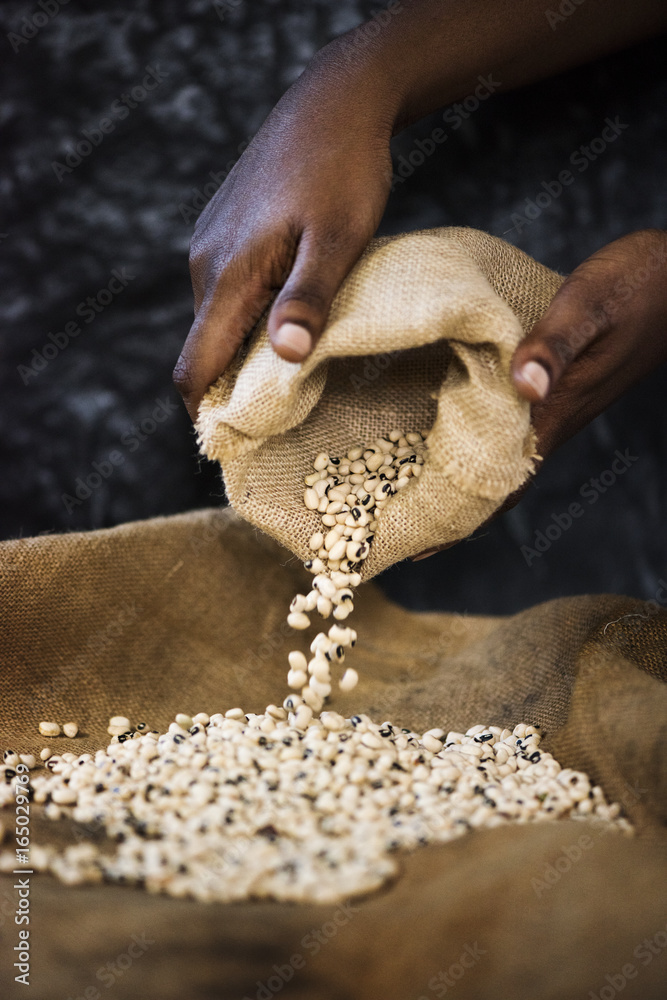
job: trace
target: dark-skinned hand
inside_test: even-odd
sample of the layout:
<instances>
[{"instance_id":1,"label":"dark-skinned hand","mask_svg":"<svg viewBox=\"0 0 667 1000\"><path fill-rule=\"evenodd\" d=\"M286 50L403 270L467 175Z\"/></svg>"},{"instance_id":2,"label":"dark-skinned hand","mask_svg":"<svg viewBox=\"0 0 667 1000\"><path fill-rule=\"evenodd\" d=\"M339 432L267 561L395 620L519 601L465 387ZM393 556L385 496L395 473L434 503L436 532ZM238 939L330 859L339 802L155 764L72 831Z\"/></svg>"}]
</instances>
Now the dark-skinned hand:
<instances>
[{"instance_id":1,"label":"dark-skinned hand","mask_svg":"<svg viewBox=\"0 0 667 1000\"><path fill-rule=\"evenodd\" d=\"M493 73L503 90L521 86L645 38L667 28L667 6L658 0L589 0L554 33L540 3L528 0L390 0L383 15L337 39L320 51L277 105L196 223L190 260L196 316L173 375L193 421L205 391L225 369L268 305L268 330L275 351L288 361L299 362L309 354L324 326L332 299L378 226L391 188L390 138L402 128L439 107L474 93L481 74ZM517 391L531 402L540 453L544 458L666 358L666 234L659 230L632 233L602 248L570 274L547 312L518 348L512 363Z\"/></svg>"},{"instance_id":2,"label":"dark-skinned hand","mask_svg":"<svg viewBox=\"0 0 667 1000\"><path fill-rule=\"evenodd\" d=\"M607 406L667 359L667 233L660 230L642 230L625 236L603 247L577 267L562 285L544 315L517 348L512 361L512 376L518 392L532 404L532 420L537 436L538 452L543 459L605 410ZM527 483L507 499L493 518L515 506L527 488ZM420 559L439 550L434 549L415 557Z\"/></svg>"}]
</instances>

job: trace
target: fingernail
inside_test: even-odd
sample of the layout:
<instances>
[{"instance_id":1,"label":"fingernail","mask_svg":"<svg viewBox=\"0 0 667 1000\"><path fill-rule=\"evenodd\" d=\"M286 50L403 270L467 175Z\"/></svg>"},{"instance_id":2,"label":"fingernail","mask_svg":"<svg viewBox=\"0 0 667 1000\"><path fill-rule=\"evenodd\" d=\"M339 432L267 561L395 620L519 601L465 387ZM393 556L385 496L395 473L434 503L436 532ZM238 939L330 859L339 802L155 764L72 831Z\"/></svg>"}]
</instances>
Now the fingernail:
<instances>
[{"instance_id":1,"label":"fingernail","mask_svg":"<svg viewBox=\"0 0 667 1000\"><path fill-rule=\"evenodd\" d=\"M295 355L296 360L302 360L309 354L312 347L312 337L308 330L304 327L298 324L290 322L284 322L278 329L274 338L274 346L283 348L288 350Z\"/></svg>"},{"instance_id":2,"label":"fingernail","mask_svg":"<svg viewBox=\"0 0 667 1000\"><path fill-rule=\"evenodd\" d=\"M548 394L550 383L550 377L544 366L537 362L531 360L525 364L520 370L520 377L534 389L540 399L544 399Z\"/></svg>"},{"instance_id":3,"label":"fingernail","mask_svg":"<svg viewBox=\"0 0 667 1000\"><path fill-rule=\"evenodd\" d=\"M434 548L427 550L414 557L412 557L411 561L419 561L427 558L438 552L440 550L437 548Z\"/></svg>"}]
</instances>

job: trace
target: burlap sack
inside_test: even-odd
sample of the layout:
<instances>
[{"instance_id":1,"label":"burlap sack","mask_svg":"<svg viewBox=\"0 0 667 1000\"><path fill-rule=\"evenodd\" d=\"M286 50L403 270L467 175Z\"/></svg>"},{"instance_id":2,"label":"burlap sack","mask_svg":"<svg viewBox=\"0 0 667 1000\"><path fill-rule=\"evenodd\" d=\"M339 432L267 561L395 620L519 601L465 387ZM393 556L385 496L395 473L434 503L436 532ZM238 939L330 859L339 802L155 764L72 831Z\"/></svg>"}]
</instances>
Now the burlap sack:
<instances>
[{"instance_id":1,"label":"burlap sack","mask_svg":"<svg viewBox=\"0 0 667 1000\"><path fill-rule=\"evenodd\" d=\"M391 603L371 584L359 588L354 619L360 637L353 656L362 678L354 693L336 696L335 707L348 714L357 709L420 729L534 721L547 728L545 746L566 766L586 769L625 810L638 830L634 840L602 835L578 822L543 823L477 832L453 843L419 850L405 860L401 877L384 891L342 907L271 904L211 905L160 897L122 886L65 887L44 876L31 876L31 988L14 983L16 876L0 878L0 994L4 1000L28 996L43 1000L122 998L129 1000L266 1000L274 996L310 1000L430 1000L450 996L470 1000L572 1000L621 994L622 1000L663 1000L667 971L665 877L667 662L667 614L657 606L613 595L556 600L505 619L410 613ZM284 628L286 606L308 576L294 558L228 512L212 511L132 524L97 532L28 539L0 544L0 747L37 751L45 741L36 734L39 719L76 720L83 733L73 743L60 736L57 749L93 750L107 742L104 725L111 714L122 713L164 727L176 711L221 710L237 704L254 711L283 696L287 651L308 641ZM32 808L32 841L100 836L98 831L43 821ZM0 819L13 827L11 810Z\"/></svg>"},{"instance_id":2,"label":"burlap sack","mask_svg":"<svg viewBox=\"0 0 667 1000\"><path fill-rule=\"evenodd\" d=\"M333 304L325 332L311 356L300 366L281 360L271 348L264 320L236 361L209 390L200 407L197 426L203 451L222 465L226 491L234 509L304 559L309 558L308 539L320 525L318 513L306 511L303 504L304 476L312 472L312 459L322 450L338 456L395 428L406 430L429 429L428 458L421 477L394 498L384 511L362 574L366 580L401 559L471 534L534 469L535 449L527 403L519 398L509 379L509 361L521 338L543 313L563 279L514 247L483 232L460 228L440 228L373 241L345 282Z\"/></svg>"}]
</instances>

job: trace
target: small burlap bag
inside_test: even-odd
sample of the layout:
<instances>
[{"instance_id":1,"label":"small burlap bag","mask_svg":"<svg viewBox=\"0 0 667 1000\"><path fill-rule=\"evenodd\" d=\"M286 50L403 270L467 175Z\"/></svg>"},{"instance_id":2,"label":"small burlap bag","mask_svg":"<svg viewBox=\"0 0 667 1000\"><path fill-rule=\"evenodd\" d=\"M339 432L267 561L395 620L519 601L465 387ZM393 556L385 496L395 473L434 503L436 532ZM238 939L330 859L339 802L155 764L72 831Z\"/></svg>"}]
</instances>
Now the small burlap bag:
<instances>
[{"instance_id":1,"label":"small burlap bag","mask_svg":"<svg viewBox=\"0 0 667 1000\"><path fill-rule=\"evenodd\" d=\"M406 431L428 429L428 456L421 477L395 497L383 512L362 576L368 579L394 563L432 547L463 538L485 521L532 472L536 455L527 402L520 400L509 378L510 357L522 337L543 313L563 279L514 247L482 232L461 228L441 228L374 240L351 272L334 301L323 336L302 366L279 359L269 343L265 317L233 364L208 391L200 407L197 425L203 452L221 463L229 503L244 517L305 559L309 556L308 539L320 526L319 515L303 508L304 477L312 471L313 457L322 450L338 456L396 428Z\"/></svg>"},{"instance_id":2,"label":"small burlap bag","mask_svg":"<svg viewBox=\"0 0 667 1000\"><path fill-rule=\"evenodd\" d=\"M359 589L353 621L360 637L353 658L362 678L355 692L335 695L333 707L347 715L359 711L422 731L434 725L463 730L476 722L512 726L523 720L544 726L546 747L564 766L585 769L626 811L638 834L632 839L606 834L582 822L564 821L497 827L406 855L401 876L382 891L337 907L259 902L208 905L117 885L68 887L37 873L30 878L31 988L15 983L17 875L0 876L0 996L5 1000L27 996L40 1000L120 998L150 1000L433 1000L450 995L468 1000L573 1000L610 995L608 977L626 978L622 1000L663 1000L666 977L665 826L667 819L667 611L617 595L559 599L504 618L409 612L390 602L371 584ZM177 711L222 711L235 704L256 712L284 696L287 651L309 641L285 628L286 606L309 576L284 550L228 511L204 511L88 533L38 537L0 544L0 748L37 752L47 741L55 750L93 751L107 744L106 720L118 713L165 728ZM100 840L99 829L42 819L42 807L31 806L32 843ZM75 740L46 741L36 733L39 719L76 720L82 732ZM14 830L13 809L0 810L0 822Z\"/></svg>"}]
</instances>

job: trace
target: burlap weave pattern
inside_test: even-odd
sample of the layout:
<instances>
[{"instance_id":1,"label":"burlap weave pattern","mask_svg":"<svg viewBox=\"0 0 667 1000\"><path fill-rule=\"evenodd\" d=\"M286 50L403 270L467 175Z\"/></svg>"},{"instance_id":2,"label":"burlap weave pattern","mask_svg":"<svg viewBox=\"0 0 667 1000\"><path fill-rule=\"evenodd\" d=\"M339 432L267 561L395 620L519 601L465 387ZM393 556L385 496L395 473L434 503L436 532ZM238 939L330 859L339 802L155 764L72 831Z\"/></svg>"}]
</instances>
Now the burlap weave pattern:
<instances>
[{"instance_id":1,"label":"burlap weave pattern","mask_svg":"<svg viewBox=\"0 0 667 1000\"><path fill-rule=\"evenodd\" d=\"M227 494L235 510L304 559L308 557L308 538L319 526L319 516L303 509L303 477L312 471L312 458L322 450L339 455L395 428L407 430L429 429L428 456L422 475L385 508L362 574L367 579L411 554L467 536L496 510L508 494L520 486L534 468L535 450L527 403L519 399L509 379L510 357L523 335L543 313L563 279L502 240L471 229L442 228L374 240L347 279L333 303L326 330L311 356L300 366L283 361L270 348L265 321L258 326L245 350L207 393L201 405L197 426L203 451L222 465Z\"/></svg>"},{"instance_id":2,"label":"burlap weave pattern","mask_svg":"<svg viewBox=\"0 0 667 1000\"><path fill-rule=\"evenodd\" d=\"M54 1000L100 995L131 1000L267 1000L263 985L297 953L305 963L277 993L292 1000L435 1000L445 975L469 945L479 956L450 994L472 1000L577 1000L599 992L630 961L638 971L621 992L623 1000L663 1000L667 949L641 962L634 949L667 927L665 899L667 795L667 612L620 596L583 596L552 601L507 618L411 613L387 601L372 584L359 589L354 618L360 637L353 658L362 678L355 692L335 696L334 708L418 728L537 722L546 728L545 746L566 766L586 769L623 807L638 830L635 839L599 835L580 822L543 823L477 832L450 844L420 849L405 860L403 875L384 891L355 902L350 918L314 955L308 935L337 918L337 907L256 903L223 906L149 895L140 889L107 885L69 888L37 874L31 879L32 989L13 982L11 950L16 943L14 875L0 877L0 995L8 1000L23 996ZM0 748L36 751L47 742L59 752L93 750L106 744L105 721L118 712L163 728L178 710L216 712L237 704L255 712L284 695L287 650L309 643L283 627L288 602L308 577L296 559L228 511L206 511L83 534L39 537L0 544ZM133 934L152 943L108 990L96 972L127 952ZM43 821L32 809L32 842L75 840L70 824ZM82 735L48 742L36 732L39 719L77 720ZM77 836L100 838L99 831L82 828ZM0 818L13 829L10 808ZM577 846L588 830L587 848Z\"/></svg>"}]
</instances>

